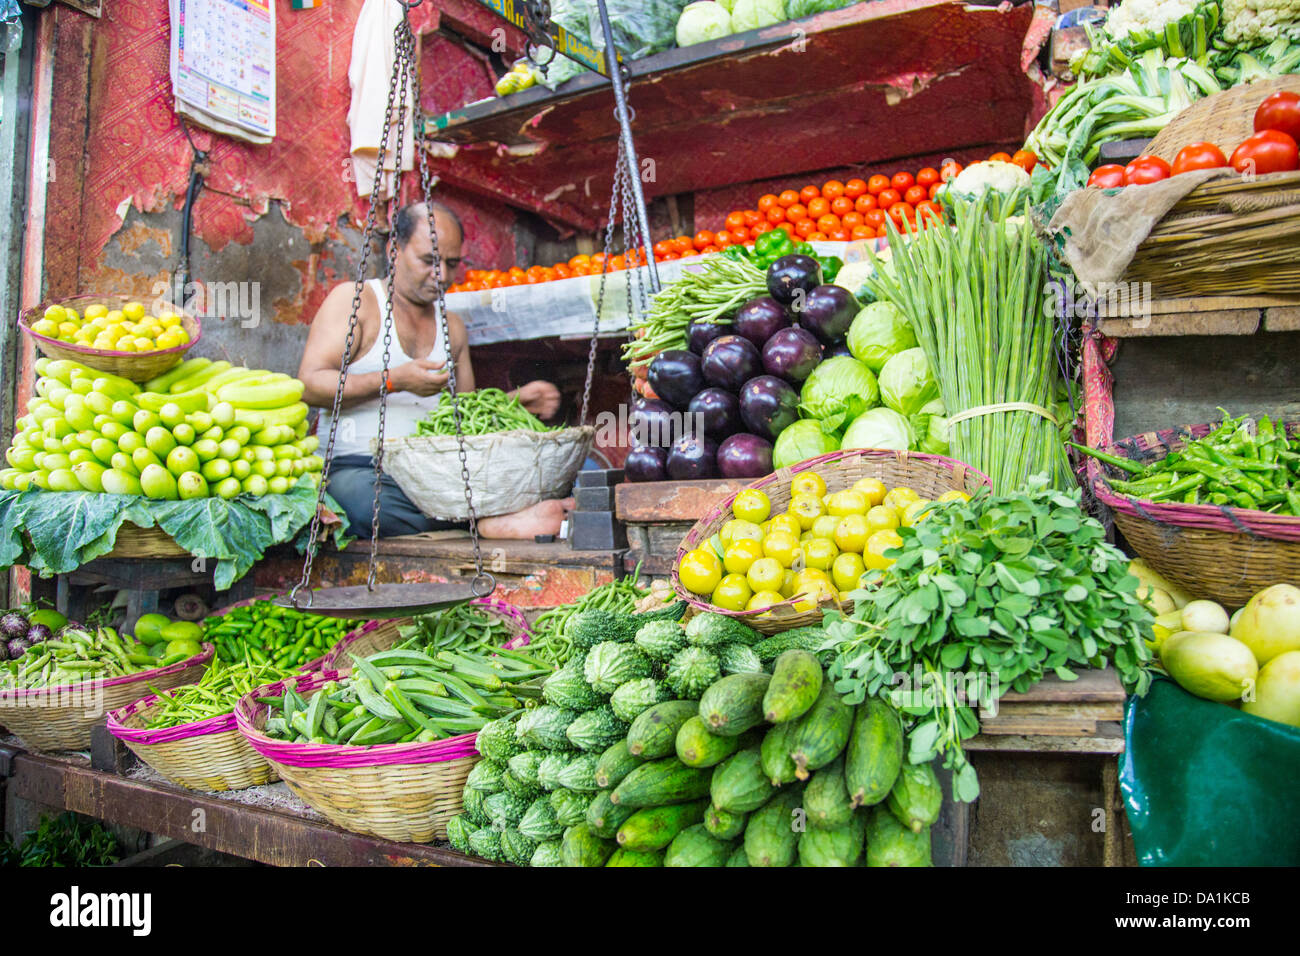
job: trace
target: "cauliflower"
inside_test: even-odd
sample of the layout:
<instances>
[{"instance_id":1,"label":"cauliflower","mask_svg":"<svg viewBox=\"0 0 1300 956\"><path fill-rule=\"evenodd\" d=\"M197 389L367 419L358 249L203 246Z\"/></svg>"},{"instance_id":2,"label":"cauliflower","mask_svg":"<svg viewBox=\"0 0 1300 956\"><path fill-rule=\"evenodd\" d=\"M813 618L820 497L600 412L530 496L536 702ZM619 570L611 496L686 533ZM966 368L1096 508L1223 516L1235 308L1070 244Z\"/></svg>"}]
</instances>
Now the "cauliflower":
<instances>
[{"instance_id":1,"label":"cauliflower","mask_svg":"<svg viewBox=\"0 0 1300 956\"><path fill-rule=\"evenodd\" d=\"M1106 33L1114 40L1119 41L1136 31L1162 32L1167 24L1173 23L1194 12L1199 5L1199 0L1125 0L1121 5L1111 10L1105 24Z\"/></svg>"},{"instance_id":2,"label":"cauliflower","mask_svg":"<svg viewBox=\"0 0 1300 956\"><path fill-rule=\"evenodd\" d=\"M1024 169L1011 163L1000 161L985 161L971 164L939 191L939 200L952 213L956 204L970 204L978 200L983 193L990 192L994 194L987 206L988 214L994 218L1002 218L1025 204L1032 178Z\"/></svg>"},{"instance_id":3,"label":"cauliflower","mask_svg":"<svg viewBox=\"0 0 1300 956\"><path fill-rule=\"evenodd\" d=\"M1271 42L1281 36L1293 41L1300 41L1300 0L1224 0L1222 10L1224 39L1238 47L1246 48L1265 43Z\"/></svg>"}]
</instances>

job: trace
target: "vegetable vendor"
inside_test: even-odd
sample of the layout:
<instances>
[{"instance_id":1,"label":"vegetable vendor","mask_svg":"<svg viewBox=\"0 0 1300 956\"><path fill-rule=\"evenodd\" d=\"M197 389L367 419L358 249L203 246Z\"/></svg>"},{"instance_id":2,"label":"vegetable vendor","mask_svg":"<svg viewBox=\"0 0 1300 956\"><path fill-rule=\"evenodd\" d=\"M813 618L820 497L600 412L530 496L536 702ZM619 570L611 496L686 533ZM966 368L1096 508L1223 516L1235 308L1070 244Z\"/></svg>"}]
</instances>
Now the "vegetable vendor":
<instances>
[{"instance_id":1,"label":"vegetable vendor","mask_svg":"<svg viewBox=\"0 0 1300 956\"><path fill-rule=\"evenodd\" d=\"M448 360L455 362L458 392L474 391L475 381L464 323L455 313L446 315L450 341L443 342L436 311L436 286L461 262L464 231L452 210L436 202L433 210L443 273L436 276L427 208L419 202L400 209L394 221L397 249L392 279L394 336L390 347L385 432L389 437L413 434L419 421L438 404L449 382ZM371 440L377 437L384 342L380 337L387 296L387 280L375 277L362 285L356 331L341 402L342 408L328 490L345 510L351 535L370 537L374 500ZM330 291L312 322L297 376L305 384L304 402L323 408L318 430L322 437L328 434L356 285L347 281ZM543 501L515 514L480 518L478 531L487 538L530 539L539 534L557 534L573 499ZM466 522L437 521L422 514L389 475L382 475L379 534L384 537L469 526ZM513 392L528 411L543 419L554 416L560 407L560 391L550 382L532 380ZM447 480L459 482L461 476L448 474Z\"/></svg>"}]
</instances>

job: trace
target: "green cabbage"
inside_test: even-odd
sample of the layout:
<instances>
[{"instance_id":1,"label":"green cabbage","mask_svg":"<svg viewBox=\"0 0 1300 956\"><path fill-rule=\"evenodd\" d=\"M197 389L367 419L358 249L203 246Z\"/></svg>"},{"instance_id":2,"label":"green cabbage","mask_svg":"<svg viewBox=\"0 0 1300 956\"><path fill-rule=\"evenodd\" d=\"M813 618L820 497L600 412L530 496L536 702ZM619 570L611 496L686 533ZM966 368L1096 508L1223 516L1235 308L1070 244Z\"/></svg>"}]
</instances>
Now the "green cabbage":
<instances>
[{"instance_id":1,"label":"green cabbage","mask_svg":"<svg viewBox=\"0 0 1300 956\"><path fill-rule=\"evenodd\" d=\"M917 450L930 454L947 456L950 452L950 430L948 417L941 415L931 415L928 420L927 432L920 442Z\"/></svg>"},{"instance_id":2,"label":"green cabbage","mask_svg":"<svg viewBox=\"0 0 1300 956\"><path fill-rule=\"evenodd\" d=\"M834 436L826 433L818 421L806 419L802 419L791 424L778 435L773 448L773 467L778 469L837 450L839 445Z\"/></svg>"},{"instance_id":3,"label":"green cabbage","mask_svg":"<svg viewBox=\"0 0 1300 956\"><path fill-rule=\"evenodd\" d=\"M923 350L918 347L905 350L891 357L880 371L878 383L883 404L909 418L921 411L924 406L939 395L938 386Z\"/></svg>"},{"instance_id":4,"label":"green cabbage","mask_svg":"<svg viewBox=\"0 0 1300 956\"><path fill-rule=\"evenodd\" d=\"M736 0L731 12L732 30L737 33L762 27L781 22L787 19L783 0Z\"/></svg>"},{"instance_id":5,"label":"green cabbage","mask_svg":"<svg viewBox=\"0 0 1300 956\"><path fill-rule=\"evenodd\" d=\"M819 420L827 431L836 431L878 402L879 390L875 375L866 365L849 356L838 356L819 363L802 386L800 410L805 417Z\"/></svg>"},{"instance_id":6,"label":"green cabbage","mask_svg":"<svg viewBox=\"0 0 1300 956\"><path fill-rule=\"evenodd\" d=\"M676 25L676 41L680 48L731 34L731 18L726 8L714 0L699 0L686 5Z\"/></svg>"},{"instance_id":7,"label":"green cabbage","mask_svg":"<svg viewBox=\"0 0 1300 956\"><path fill-rule=\"evenodd\" d=\"M854 419L846 431L841 443L842 449L868 448L897 450L901 451L913 449L916 443L916 434L906 418L894 410L882 406L871 409Z\"/></svg>"},{"instance_id":8,"label":"green cabbage","mask_svg":"<svg viewBox=\"0 0 1300 956\"><path fill-rule=\"evenodd\" d=\"M855 0L786 0L786 14L789 19L797 19L811 16L820 13L840 9L851 4Z\"/></svg>"},{"instance_id":9,"label":"green cabbage","mask_svg":"<svg viewBox=\"0 0 1300 956\"><path fill-rule=\"evenodd\" d=\"M846 340L850 353L878 375L890 357L918 345L915 335L905 315L892 303L880 301L869 304L858 313L849 329Z\"/></svg>"}]
</instances>

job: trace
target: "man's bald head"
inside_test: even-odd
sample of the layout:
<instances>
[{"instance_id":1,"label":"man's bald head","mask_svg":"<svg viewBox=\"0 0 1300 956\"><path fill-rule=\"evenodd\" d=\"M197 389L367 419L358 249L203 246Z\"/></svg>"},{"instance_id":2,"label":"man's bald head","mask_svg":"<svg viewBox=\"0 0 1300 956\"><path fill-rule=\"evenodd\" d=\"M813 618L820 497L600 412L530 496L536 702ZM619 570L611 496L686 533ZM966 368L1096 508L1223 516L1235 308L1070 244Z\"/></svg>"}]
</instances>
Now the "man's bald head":
<instances>
[{"instance_id":1,"label":"man's bald head","mask_svg":"<svg viewBox=\"0 0 1300 956\"><path fill-rule=\"evenodd\" d=\"M395 292L418 305L432 304L436 296L437 283L433 263L433 250L427 226L428 213L424 203L414 203L400 209L394 220L394 236L398 246L394 274ZM443 282L448 282L462 259L463 229L456 214L442 203L432 203L440 257L443 268Z\"/></svg>"},{"instance_id":2,"label":"man's bald head","mask_svg":"<svg viewBox=\"0 0 1300 956\"><path fill-rule=\"evenodd\" d=\"M399 210L394 221L394 233L399 247L405 246L414 234L418 223L427 221L426 205L422 202L407 204ZM464 236L463 224L455 212L448 206L435 200L432 204L435 216L435 227L439 226L439 220L448 221L454 225L458 240L463 244ZM439 227L439 241L442 242L444 237L443 230Z\"/></svg>"}]
</instances>

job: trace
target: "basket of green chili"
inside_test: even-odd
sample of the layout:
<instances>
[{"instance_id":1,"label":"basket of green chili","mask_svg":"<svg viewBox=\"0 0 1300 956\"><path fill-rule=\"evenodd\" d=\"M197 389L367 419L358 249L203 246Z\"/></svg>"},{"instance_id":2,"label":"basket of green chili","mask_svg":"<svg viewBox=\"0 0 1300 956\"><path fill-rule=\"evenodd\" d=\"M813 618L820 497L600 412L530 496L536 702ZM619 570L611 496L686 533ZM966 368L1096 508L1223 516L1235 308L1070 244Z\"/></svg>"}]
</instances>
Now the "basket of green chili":
<instances>
[{"instance_id":1,"label":"basket of green chili","mask_svg":"<svg viewBox=\"0 0 1300 956\"><path fill-rule=\"evenodd\" d=\"M1116 524L1131 546L1151 567L1197 596L1212 599L1231 607L1243 606L1256 592L1277 582L1300 580L1300 422L1274 421L1265 416L1228 418L1226 412L1223 421L1141 434L1114 442L1102 450L1073 446L1099 462L1094 483L1097 498L1112 510Z\"/></svg>"},{"instance_id":2,"label":"basket of green chili","mask_svg":"<svg viewBox=\"0 0 1300 956\"><path fill-rule=\"evenodd\" d=\"M239 699L257 687L283 679L289 672L270 664L256 664L250 660L227 664L215 660L199 682L170 690L152 688L156 692L108 714L107 730L125 743L138 758L172 782L189 789L209 791L238 790L279 780L278 775L267 761L250 746L237 727L234 709Z\"/></svg>"},{"instance_id":3,"label":"basket of green chili","mask_svg":"<svg viewBox=\"0 0 1300 956\"><path fill-rule=\"evenodd\" d=\"M596 435L592 426L548 428L524 409L517 399L493 388L458 395L454 404L447 395L427 415L414 435L384 440L383 465L409 499L427 517L443 520L468 520L469 514L462 474L461 446L456 434L455 417L458 409L464 436L464 472L472 489L475 512L481 517L516 513L543 500L566 497ZM377 441L372 443L372 454L377 453Z\"/></svg>"}]
</instances>

